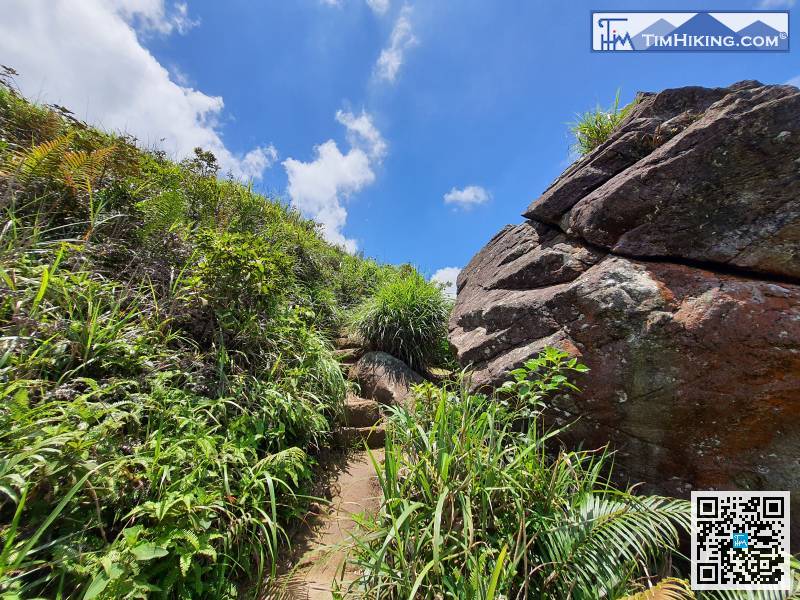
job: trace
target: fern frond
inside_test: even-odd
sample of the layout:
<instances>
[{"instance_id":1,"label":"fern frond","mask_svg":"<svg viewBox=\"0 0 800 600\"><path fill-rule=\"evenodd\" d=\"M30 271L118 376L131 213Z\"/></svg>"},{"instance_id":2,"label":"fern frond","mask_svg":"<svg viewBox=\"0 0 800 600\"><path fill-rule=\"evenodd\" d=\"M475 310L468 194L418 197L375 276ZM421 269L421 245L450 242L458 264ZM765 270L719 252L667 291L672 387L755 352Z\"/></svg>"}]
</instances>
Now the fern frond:
<instances>
[{"instance_id":1,"label":"fern frond","mask_svg":"<svg viewBox=\"0 0 800 600\"><path fill-rule=\"evenodd\" d=\"M60 174L64 181L73 191L77 192L79 182L90 194L93 185L101 176L106 163L116 147L112 145L88 152L84 151L69 151L64 154L60 167Z\"/></svg>"},{"instance_id":2,"label":"fern frond","mask_svg":"<svg viewBox=\"0 0 800 600\"><path fill-rule=\"evenodd\" d=\"M689 585L688 581L676 578L665 578L652 587L635 594L627 596L621 600L693 600L696 598Z\"/></svg>"},{"instance_id":3,"label":"fern frond","mask_svg":"<svg viewBox=\"0 0 800 600\"><path fill-rule=\"evenodd\" d=\"M13 154L10 159L9 172L16 173L17 177L24 181L29 181L35 178L52 176L58 172L63 156L67 151L74 137L74 133L69 133L37 145L29 150L20 150Z\"/></svg>"},{"instance_id":4,"label":"fern frond","mask_svg":"<svg viewBox=\"0 0 800 600\"><path fill-rule=\"evenodd\" d=\"M622 493L618 494L588 494L566 515L567 520L544 535L545 561L554 563L553 585L560 583L568 588L575 585L587 590L595 587L601 581L606 589L612 589L619 584L621 575L640 563L657 554L659 550L676 544L678 540L678 528L688 528L689 504L685 501L661 497L639 497Z\"/></svg>"}]
</instances>

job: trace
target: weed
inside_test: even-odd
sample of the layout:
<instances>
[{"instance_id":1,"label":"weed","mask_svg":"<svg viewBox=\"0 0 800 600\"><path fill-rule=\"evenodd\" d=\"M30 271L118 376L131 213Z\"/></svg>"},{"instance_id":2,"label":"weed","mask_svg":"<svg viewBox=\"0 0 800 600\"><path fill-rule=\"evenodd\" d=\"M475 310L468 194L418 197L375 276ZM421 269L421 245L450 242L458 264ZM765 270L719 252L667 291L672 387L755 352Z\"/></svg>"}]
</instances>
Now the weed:
<instances>
[{"instance_id":1,"label":"weed","mask_svg":"<svg viewBox=\"0 0 800 600\"><path fill-rule=\"evenodd\" d=\"M677 547L679 532L688 527L689 511L688 502L655 496L647 497L613 489L605 480L609 456L603 452L567 451L554 444L559 430L545 430L540 415L551 396L566 391L568 373L586 370L558 350L551 349L516 372L514 381L504 388L502 398L470 393L466 378L448 390L425 384L416 390L416 410L395 409L387 437L385 466L378 467L384 502L381 512L358 540L358 565L364 570L359 587L373 598L508 598L525 597L584 598L617 597L632 588L638 577L659 572L656 567Z\"/></svg>"},{"instance_id":2,"label":"weed","mask_svg":"<svg viewBox=\"0 0 800 600\"><path fill-rule=\"evenodd\" d=\"M575 150L582 155L588 154L608 139L611 134L619 125L635 104L632 103L620 108L619 103L620 92L617 91L614 101L610 108L604 109L598 106L593 110L577 115L576 121L570 125L570 129L575 138Z\"/></svg>"}]
</instances>

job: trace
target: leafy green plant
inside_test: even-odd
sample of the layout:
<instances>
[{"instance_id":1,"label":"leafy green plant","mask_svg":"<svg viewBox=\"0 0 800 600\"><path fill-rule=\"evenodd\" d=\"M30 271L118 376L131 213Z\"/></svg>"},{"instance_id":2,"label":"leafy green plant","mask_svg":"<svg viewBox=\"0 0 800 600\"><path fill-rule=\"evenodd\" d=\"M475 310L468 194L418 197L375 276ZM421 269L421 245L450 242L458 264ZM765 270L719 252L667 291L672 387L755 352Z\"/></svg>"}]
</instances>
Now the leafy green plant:
<instances>
[{"instance_id":1,"label":"leafy green plant","mask_svg":"<svg viewBox=\"0 0 800 600\"><path fill-rule=\"evenodd\" d=\"M422 369L441 359L442 341L446 340L447 324L451 306L439 287L427 281L414 268L408 268L380 284L373 295L355 309L352 318L352 326L371 349L387 352L402 360L414 369Z\"/></svg>"},{"instance_id":2,"label":"leafy green plant","mask_svg":"<svg viewBox=\"0 0 800 600\"><path fill-rule=\"evenodd\" d=\"M576 121L570 124L570 129L575 138L575 148L580 155L588 154L608 139L611 134L627 115L634 104L629 104L623 107L619 106L620 94L618 90L613 103L607 110L598 106L594 109L577 115Z\"/></svg>"},{"instance_id":3,"label":"leafy green plant","mask_svg":"<svg viewBox=\"0 0 800 600\"><path fill-rule=\"evenodd\" d=\"M416 410L394 409L387 439L385 465L378 468L385 503L376 519L364 522L365 532L358 538L358 564L364 571L358 587L372 598L499 598L526 597L581 598L618 597L636 589L638 578L658 575L658 566L677 547L679 532L688 527L689 503L664 497L645 497L611 488L604 477L608 461L606 453L558 450L554 440L558 430L545 430L539 419L543 401L565 391L568 374L586 370L561 352L552 349L519 371L499 399L469 392L467 379L447 390L425 384L416 390Z\"/></svg>"},{"instance_id":4,"label":"leafy green plant","mask_svg":"<svg viewBox=\"0 0 800 600\"><path fill-rule=\"evenodd\" d=\"M197 271L208 299L221 312L229 312L229 307L236 306L235 311L255 310L265 315L274 311L289 283L291 268L291 259L266 241L251 234L229 233L215 234L204 230L196 238L202 257L197 267Z\"/></svg>"}]
</instances>

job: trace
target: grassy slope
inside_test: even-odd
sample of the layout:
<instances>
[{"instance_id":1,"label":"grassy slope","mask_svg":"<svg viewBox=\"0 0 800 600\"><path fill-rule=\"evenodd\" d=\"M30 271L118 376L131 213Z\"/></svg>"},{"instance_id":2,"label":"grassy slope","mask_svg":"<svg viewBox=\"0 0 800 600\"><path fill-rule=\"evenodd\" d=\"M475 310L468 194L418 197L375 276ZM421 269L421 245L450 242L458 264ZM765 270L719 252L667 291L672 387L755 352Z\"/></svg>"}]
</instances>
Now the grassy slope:
<instances>
[{"instance_id":1,"label":"grassy slope","mask_svg":"<svg viewBox=\"0 0 800 600\"><path fill-rule=\"evenodd\" d=\"M0 87L0 490L0 594L70 598L167 596L234 598L246 580L269 574L286 525L297 514L316 448L325 444L331 421L341 407L346 387L328 341L339 327L343 311L366 297L394 269L345 253L323 241L315 225L286 206L263 197L246 186L219 178L214 157L201 152L181 165L137 148L132 140L94 130L51 108L33 106L6 87Z\"/></svg>"}]
</instances>

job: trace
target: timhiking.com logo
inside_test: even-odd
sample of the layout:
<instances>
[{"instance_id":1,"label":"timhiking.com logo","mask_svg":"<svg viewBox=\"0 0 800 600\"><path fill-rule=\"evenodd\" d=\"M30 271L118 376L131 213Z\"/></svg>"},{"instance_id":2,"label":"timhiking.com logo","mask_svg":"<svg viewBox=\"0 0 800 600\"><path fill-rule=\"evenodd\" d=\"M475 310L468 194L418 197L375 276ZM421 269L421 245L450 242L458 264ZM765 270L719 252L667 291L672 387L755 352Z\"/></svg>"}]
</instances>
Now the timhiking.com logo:
<instances>
[{"instance_id":1,"label":"timhiking.com logo","mask_svg":"<svg viewBox=\"0 0 800 600\"><path fill-rule=\"evenodd\" d=\"M642 51L760 51L789 52L789 11L743 12L660 12L644 11L622 12L605 12L593 11L591 15L592 21L592 50L597 52Z\"/></svg>"}]
</instances>

